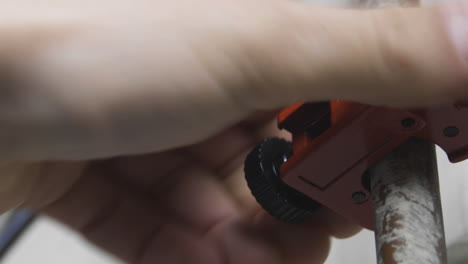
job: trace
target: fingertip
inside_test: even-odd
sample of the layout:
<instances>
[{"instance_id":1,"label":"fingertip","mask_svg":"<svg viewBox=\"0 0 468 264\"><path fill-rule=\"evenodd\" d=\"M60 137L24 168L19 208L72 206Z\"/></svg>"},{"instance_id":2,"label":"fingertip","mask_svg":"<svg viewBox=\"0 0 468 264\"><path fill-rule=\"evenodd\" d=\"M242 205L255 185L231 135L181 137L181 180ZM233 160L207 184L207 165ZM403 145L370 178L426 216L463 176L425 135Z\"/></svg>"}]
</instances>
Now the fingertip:
<instances>
[{"instance_id":1,"label":"fingertip","mask_svg":"<svg viewBox=\"0 0 468 264\"><path fill-rule=\"evenodd\" d=\"M288 263L323 263L327 258L330 250L331 244L330 234L327 228L324 228L323 224L311 218L309 222L298 224L292 224L283 222L275 218L263 211L259 211L255 216L254 225L260 230L259 232L265 237L269 238L270 243L279 251L283 259L288 260Z\"/></svg>"},{"instance_id":2,"label":"fingertip","mask_svg":"<svg viewBox=\"0 0 468 264\"><path fill-rule=\"evenodd\" d=\"M351 222L343 217L332 211L326 208L321 208L320 215L314 221L320 222L329 231L331 236L341 239L348 238L353 236L360 232L363 228L357 224Z\"/></svg>"}]
</instances>

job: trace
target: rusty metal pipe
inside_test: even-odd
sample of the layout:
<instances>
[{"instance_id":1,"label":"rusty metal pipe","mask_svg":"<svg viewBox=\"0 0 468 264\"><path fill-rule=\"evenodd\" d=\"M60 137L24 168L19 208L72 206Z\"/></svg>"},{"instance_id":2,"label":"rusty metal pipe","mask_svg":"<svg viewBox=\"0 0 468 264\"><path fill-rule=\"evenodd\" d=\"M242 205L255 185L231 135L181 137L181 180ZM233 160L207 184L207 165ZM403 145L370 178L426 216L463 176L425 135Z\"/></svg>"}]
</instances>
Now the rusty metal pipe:
<instances>
[{"instance_id":1,"label":"rusty metal pipe","mask_svg":"<svg viewBox=\"0 0 468 264\"><path fill-rule=\"evenodd\" d=\"M411 139L389 155L369 170L372 195L375 211L375 233L378 264L446 264L447 260L443 220L441 207L435 149L432 143L416 139Z\"/></svg>"}]
</instances>

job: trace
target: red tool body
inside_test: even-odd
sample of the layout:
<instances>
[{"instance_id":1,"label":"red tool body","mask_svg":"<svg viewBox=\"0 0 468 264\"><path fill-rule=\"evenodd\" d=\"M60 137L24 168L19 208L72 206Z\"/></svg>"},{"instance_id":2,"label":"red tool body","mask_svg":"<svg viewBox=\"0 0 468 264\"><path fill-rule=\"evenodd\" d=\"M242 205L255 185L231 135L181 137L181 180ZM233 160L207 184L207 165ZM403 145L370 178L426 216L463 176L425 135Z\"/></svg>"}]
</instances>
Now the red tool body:
<instances>
[{"instance_id":1,"label":"red tool body","mask_svg":"<svg viewBox=\"0 0 468 264\"><path fill-rule=\"evenodd\" d=\"M366 170L410 137L424 138L440 146L447 154L451 162L458 162L468 158L468 105L461 103L450 106L421 110L403 110L372 106L346 101L332 101L320 103L300 103L286 108L278 115L278 127L292 133L292 153L279 168L279 176L283 183L356 223L373 231L373 208L366 174Z\"/></svg>"}]
</instances>

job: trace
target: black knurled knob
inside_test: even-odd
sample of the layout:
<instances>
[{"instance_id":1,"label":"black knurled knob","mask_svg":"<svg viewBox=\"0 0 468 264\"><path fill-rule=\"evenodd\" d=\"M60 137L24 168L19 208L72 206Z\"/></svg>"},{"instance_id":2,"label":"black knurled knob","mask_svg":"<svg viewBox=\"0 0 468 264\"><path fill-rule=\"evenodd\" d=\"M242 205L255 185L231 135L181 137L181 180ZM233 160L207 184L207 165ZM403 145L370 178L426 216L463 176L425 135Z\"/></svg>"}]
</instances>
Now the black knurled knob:
<instances>
[{"instance_id":1,"label":"black knurled knob","mask_svg":"<svg viewBox=\"0 0 468 264\"><path fill-rule=\"evenodd\" d=\"M267 138L254 149L250 152L245 161L245 177L252 194L260 205L270 214L281 221L288 223L299 223L304 221L320 206L317 202L282 182L278 174L280 165L291 155L292 148L291 143L283 139L277 138Z\"/></svg>"}]
</instances>

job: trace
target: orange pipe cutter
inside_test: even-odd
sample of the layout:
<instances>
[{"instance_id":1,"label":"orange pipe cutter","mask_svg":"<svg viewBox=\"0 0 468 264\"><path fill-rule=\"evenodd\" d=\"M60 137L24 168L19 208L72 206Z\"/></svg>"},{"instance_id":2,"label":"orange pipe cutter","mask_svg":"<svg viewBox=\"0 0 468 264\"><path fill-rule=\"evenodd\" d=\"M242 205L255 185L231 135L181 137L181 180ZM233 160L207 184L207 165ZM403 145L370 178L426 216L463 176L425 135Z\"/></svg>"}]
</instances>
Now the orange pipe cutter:
<instances>
[{"instance_id":1,"label":"orange pipe cutter","mask_svg":"<svg viewBox=\"0 0 468 264\"><path fill-rule=\"evenodd\" d=\"M325 206L348 219L368 229L374 230L373 207L370 192L370 181L367 169L411 137L429 140L443 149L447 154L450 161L454 163L468 159L468 102L460 102L449 106L408 110L396 109L338 100L334 101L313 103L299 103L285 108L278 116L278 127L292 133L292 142L277 138L267 138L247 155L244 171L247 183L259 204L272 215L281 220L292 223L304 221L321 206Z\"/></svg>"}]
</instances>

